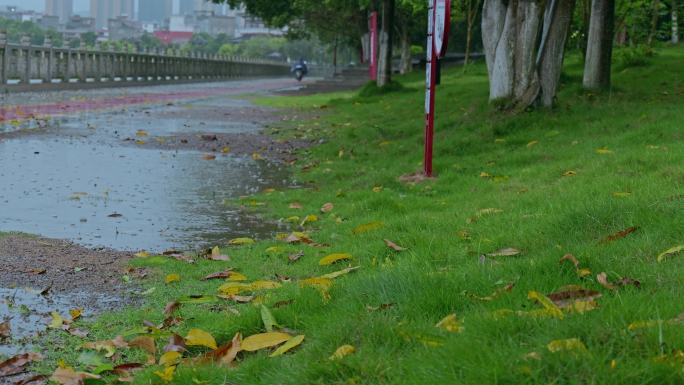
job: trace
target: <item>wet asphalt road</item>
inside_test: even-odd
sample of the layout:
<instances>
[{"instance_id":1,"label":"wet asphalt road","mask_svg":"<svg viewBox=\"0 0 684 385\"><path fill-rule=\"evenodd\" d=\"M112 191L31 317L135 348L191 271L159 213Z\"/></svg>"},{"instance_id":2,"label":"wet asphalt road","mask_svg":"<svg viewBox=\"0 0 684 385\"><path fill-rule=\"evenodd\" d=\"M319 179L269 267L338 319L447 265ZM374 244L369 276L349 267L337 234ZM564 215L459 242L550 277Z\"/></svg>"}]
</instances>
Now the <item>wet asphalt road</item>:
<instances>
[{"instance_id":1,"label":"wet asphalt road","mask_svg":"<svg viewBox=\"0 0 684 385\"><path fill-rule=\"evenodd\" d=\"M221 154L211 161L203 160L203 153L190 150L160 150L134 144L182 133L256 133L268 119L278 120L278 112L261 110L256 113L253 106L238 95L270 92L296 86L291 78L188 85L6 95L0 113L3 123L0 128L0 231L16 231L69 240L91 247L102 246L122 250L163 250L171 248L191 249L239 236L262 236L275 231L275 226L250 218L223 202L261 189L288 185L287 175L278 165L265 161L255 161L250 157Z\"/></svg>"}]
</instances>

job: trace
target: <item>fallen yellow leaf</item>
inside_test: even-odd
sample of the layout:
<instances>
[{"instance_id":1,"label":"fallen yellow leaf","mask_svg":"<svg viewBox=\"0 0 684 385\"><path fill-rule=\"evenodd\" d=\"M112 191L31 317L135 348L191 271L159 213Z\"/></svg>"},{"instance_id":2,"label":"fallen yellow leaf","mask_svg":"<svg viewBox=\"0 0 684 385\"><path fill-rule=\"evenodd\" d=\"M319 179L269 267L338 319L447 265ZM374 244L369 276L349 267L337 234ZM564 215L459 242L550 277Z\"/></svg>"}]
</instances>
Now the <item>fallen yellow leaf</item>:
<instances>
[{"instance_id":1,"label":"fallen yellow leaf","mask_svg":"<svg viewBox=\"0 0 684 385\"><path fill-rule=\"evenodd\" d=\"M572 339L555 340L551 341L547 346L548 350L553 353L565 351L569 351L582 353L587 352L587 349L583 342L577 338L570 338Z\"/></svg>"},{"instance_id":2,"label":"fallen yellow leaf","mask_svg":"<svg viewBox=\"0 0 684 385\"><path fill-rule=\"evenodd\" d=\"M241 346L242 350L251 352L279 345L291 339L292 338L289 334L280 332L270 332L268 333L264 333L253 335L248 337L243 340Z\"/></svg>"},{"instance_id":3,"label":"fallen yellow leaf","mask_svg":"<svg viewBox=\"0 0 684 385\"><path fill-rule=\"evenodd\" d=\"M464 328L458 320L455 314L450 314L444 318L438 323L434 326L436 327L445 330L449 332L457 333L462 332Z\"/></svg>"},{"instance_id":4,"label":"fallen yellow leaf","mask_svg":"<svg viewBox=\"0 0 684 385\"><path fill-rule=\"evenodd\" d=\"M545 312L552 316L556 318L563 319L564 315L558 306L552 302L549 298L542 294L536 291L530 291L528 294L528 299L535 300L541 304L544 308Z\"/></svg>"},{"instance_id":5,"label":"fallen yellow leaf","mask_svg":"<svg viewBox=\"0 0 684 385\"><path fill-rule=\"evenodd\" d=\"M173 273L175 274L170 274L166 276L165 280L166 284L169 284L175 282L179 282L181 279L180 275Z\"/></svg>"},{"instance_id":6,"label":"fallen yellow leaf","mask_svg":"<svg viewBox=\"0 0 684 385\"><path fill-rule=\"evenodd\" d=\"M174 351L169 351L162 355L159 360L159 365L162 365L167 367L170 366L174 366L180 363L180 362L182 358L182 354L178 352Z\"/></svg>"},{"instance_id":7,"label":"fallen yellow leaf","mask_svg":"<svg viewBox=\"0 0 684 385\"><path fill-rule=\"evenodd\" d=\"M665 251L658 255L657 260L658 262L662 262L667 258L671 256L673 256L680 253L684 249L684 245L679 245L671 248Z\"/></svg>"},{"instance_id":8,"label":"fallen yellow leaf","mask_svg":"<svg viewBox=\"0 0 684 385\"><path fill-rule=\"evenodd\" d=\"M164 382L168 383L172 381L173 381L174 375L176 368L176 366L168 366L170 367L166 367L163 371L155 371L154 374L161 378Z\"/></svg>"},{"instance_id":9,"label":"fallen yellow leaf","mask_svg":"<svg viewBox=\"0 0 684 385\"><path fill-rule=\"evenodd\" d=\"M352 231L353 234L360 234L371 231L379 229L383 227L384 227L384 223L380 221L376 221L360 225L354 228Z\"/></svg>"},{"instance_id":10,"label":"fallen yellow leaf","mask_svg":"<svg viewBox=\"0 0 684 385\"><path fill-rule=\"evenodd\" d=\"M188 332L188 334L185 338L186 345L191 346L204 346L212 349L213 350L217 349L217 345L215 340L213 336L207 332L200 329L193 329Z\"/></svg>"},{"instance_id":11,"label":"fallen yellow leaf","mask_svg":"<svg viewBox=\"0 0 684 385\"><path fill-rule=\"evenodd\" d=\"M269 357L274 357L282 355L285 353L298 346L304 341L306 335L298 335L290 339L284 344L274 351Z\"/></svg>"},{"instance_id":12,"label":"fallen yellow leaf","mask_svg":"<svg viewBox=\"0 0 684 385\"><path fill-rule=\"evenodd\" d=\"M330 265L339 261L352 259L352 255L347 253L335 253L327 256L323 258L319 261L319 265L323 266Z\"/></svg>"},{"instance_id":13,"label":"fallen yellow leaf","mask_svg":"<svg viewBox=\"0 0 684 385\"><path fill-rule=\"evenodd\" d=\"M228 243L231 245L239 245L237 246L246 245L250 245L255 243L255 241L253 239L249 238L237 238L230 240Z\"/></svg>"},{"instance_id":14,"label":"fallen yellow leaf","mask_svg":"<svg viewBox=\"0 0 684 385\"><path fill-rule=\"evenodd\" d=\"M354 346L350 345L343 345L336 349L336 350L329 358L329 360L338 360L344 358L344 357L354 353L356 349L355 348Z\"/></svg>"}]
</instances>

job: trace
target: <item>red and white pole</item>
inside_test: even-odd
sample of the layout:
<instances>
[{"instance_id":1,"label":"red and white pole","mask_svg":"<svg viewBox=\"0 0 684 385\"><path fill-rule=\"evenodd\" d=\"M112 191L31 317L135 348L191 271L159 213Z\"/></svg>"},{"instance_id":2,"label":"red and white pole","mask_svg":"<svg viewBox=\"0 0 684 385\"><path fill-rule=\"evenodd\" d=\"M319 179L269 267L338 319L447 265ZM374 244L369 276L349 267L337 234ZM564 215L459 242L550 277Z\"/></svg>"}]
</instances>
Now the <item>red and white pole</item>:
<instances>
[{"instance_id":1,"label":"red and white pole","mask_svg":"<svg viewBox=\"0 0 684 385\"><path fill-rule=\"evenodd\" d=\"M369 65L369 75L370 79L374 81L377 80L378 54L378 12L373 11L371 14L369 20L369 36L370 40L369 45L370 56Z\"/></svg>"},{"instance_id":2,"label":"red and white pole","mask_svg":"<svg viewBox=\"0 0 684 385\"><path fill-rule=\"evenodd\" d=\"M426 86L425 109L426 118L425 127L424 171L426 177L432 177L433 171L433 166L432 162L433 156L434 124L435 88L437 65L437 58L434 48L435 0L429 0L428 9L427 57L426 70Z\"/></svg>"},{"instance_id":3,"label":"red and white pole","mask_svg":"<svg viewBox=\"0 0 684 385\"><path fill-rule=\"evenodd\" d=\"M425 112L426 116L424 162L424 171L426 177L433 177L433 153L435 110L435 105L436 83L438 58L446 55L451 19L451 0L429 0L428 9L428 32L427 51Z\"/></svg>"}]
</instances>

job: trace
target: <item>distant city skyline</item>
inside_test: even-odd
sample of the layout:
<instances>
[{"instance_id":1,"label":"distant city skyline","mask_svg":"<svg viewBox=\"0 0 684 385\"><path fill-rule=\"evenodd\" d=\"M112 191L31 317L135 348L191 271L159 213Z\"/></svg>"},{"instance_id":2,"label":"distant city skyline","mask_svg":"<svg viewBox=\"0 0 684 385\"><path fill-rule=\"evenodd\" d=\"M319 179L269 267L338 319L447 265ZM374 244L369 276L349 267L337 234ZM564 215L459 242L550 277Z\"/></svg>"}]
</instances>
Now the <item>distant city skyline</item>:
<instances>
[{"instance_id":1,"label":"distant city skyline","mask_svg":"<svg viewBox=\"0 0 684 385\"><path fill-rule=\"evenodd\" d=\"M25 10L32 10L38 12L45 12L45 0L0 0L0 6L15 6ZM74 8L74 12L81 13L90 11L90 0L73 0ZM174 3L173 8L174 13L177 13L181 7L179 3L185 3L182 8L188 8L188 4L191 8L195 4L203 2L203 0L173 0ZM144 0L135 0L135 8L137 11L139 1L146 1ZM211 4L207 4L207 8L209 8Z\"/></svg>"}]
</instances>

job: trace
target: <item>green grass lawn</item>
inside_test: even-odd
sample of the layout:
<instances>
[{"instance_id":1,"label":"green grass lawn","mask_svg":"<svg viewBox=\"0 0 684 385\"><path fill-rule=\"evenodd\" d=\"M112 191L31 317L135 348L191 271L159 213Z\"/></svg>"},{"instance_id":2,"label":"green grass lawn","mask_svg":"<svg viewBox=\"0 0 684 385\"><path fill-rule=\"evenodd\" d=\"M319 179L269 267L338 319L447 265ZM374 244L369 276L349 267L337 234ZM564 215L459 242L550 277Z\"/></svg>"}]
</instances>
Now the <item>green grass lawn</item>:
<instances>
[{"instance_id":1,"label":"green grass lawn","mask_svg":"<svg viewBox=\"0 0 684 385\"><path fill-rule=\"evenodd\" d=\"M238 202L267 218L279 218L321 245L291 244L274 239L245 246L221 245L232 262L202 260L193 265L163 257L139 258L133 266L154 268L157 273L137 282L150 291L140 306L104 316L88 326L93 340L140 334L143 320L162 323L166 303L188 295L216 295L224 281L200 281L205 275L233 267L252 281L290 277L280 288L252 292L290 334L307 336L302 344L283 356L270 358L267 350L239 353L235 368L180 363L173 384L683 384L684 376L684 252L656 261L661 252L684 243L684 47L662 49L650 66L624 69L614 74L614 90L604 95L583 94L578 83L582 66L570 59L557 110L527 112L514 116L494 111L487 103L487 82L484 66L447 70L438 92L435 155L436 179L416 184L399 182L398 177L421 169L423 137L423 82L420 73L400 79L409 90L370 98L357 98L350 95L267 98L260 103L302 109L312 119L273 129L274 135L321 140L325 143L302 152L292 171L303 188L269 192ZM265 331L260 306L210 298L209 303L183 304L176 313L183 322L155 334L159 350L166 344L168 330L184 336L197 327L212 334L221 346L239 332L245 337ZM548 294L567 289L570 284L603 294L592 303L579 303L574 311L562 311L527 298L530 292ZM80 369L89 369L76 359L82 340L53 332L48 338L61 349L41 366L50 372L60 357ZM301 281L357 265L361 268L332 280L327 293ZM630 284L611 291L598 283L596 276L604 271L614 284L625 277L640 281L640 289ZM163 384L154 365L137 374L136 384ZM319 259L333 253L348 253L353 258L328 267L319 265ZM142 351L122 349L118 363L143 359ZM354 345L355 352L335 361L329 359L339 346ZM516 256L484 256L506 247L521 251ZM449 330L434 326L453 313L457 320ZM573 254L580 262L579 268L559 261L565 254ZM387 238L408 250L396 252L382 241ZM208 349L192 347L185 357L196 357ZM180 282L165 284L166 274L180 274ZM318 221L299 226L306 215L317 215ZM287 256L300 251L305 255L291 263ZM625 236L609 236L636 226L636 230ZM320 208L330 202L335 208L322 214ZM288 208L297 201L303 209Z\"/></svg>"}]
</instances>

